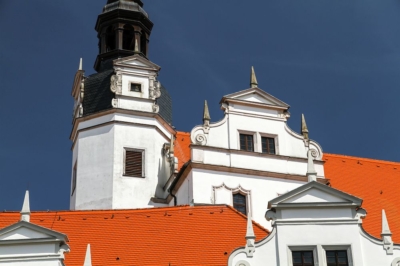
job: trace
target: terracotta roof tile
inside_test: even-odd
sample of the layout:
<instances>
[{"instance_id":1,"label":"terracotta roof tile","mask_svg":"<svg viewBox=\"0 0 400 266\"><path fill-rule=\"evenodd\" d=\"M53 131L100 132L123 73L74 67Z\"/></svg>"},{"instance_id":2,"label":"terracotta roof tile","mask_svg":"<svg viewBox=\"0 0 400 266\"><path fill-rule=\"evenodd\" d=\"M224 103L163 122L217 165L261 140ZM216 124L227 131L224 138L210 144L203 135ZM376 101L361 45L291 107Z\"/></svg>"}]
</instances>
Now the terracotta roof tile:
<instances>
[{"instance_id":1,"label":"terracotta roof tile","mask_svg":"<svg viewBox=\"0 0 400 266\"><path fill-rule=\"evenodd\" d=\"M174 154L178 159L178 171L180 170L183 165L191 159L191 155L190 146L191 142L190 137L190 133L184 132L180 132L178 131L175 137L176 137L175 143L175 150Z\"/></svg>"},{"instance_id":2,"label":"terracotta roof tile","mask_svg":"<svg viewBox=\"0 0 400 266\"><path fill-rule=\"evenodd\" d=\"M325 176L330 180L332 187L339 189L363 199L363 203L362 207L367 210L367 215L363 222L363 226L366 231L375 237L381 238L381 210L385 209L390 228L393 234L392 238L395 242L400 243L400 219L398 219L400 211L400 187L398 183L400 179L400 163L340 155L330 154L324 154L325 166Z\"/></svg>"},{"instance_id":3,"label":"terracotta roof tile","mask_svg":"<svg viewBox=\"0 0 400 266\"><path fill-rule=\"evenodd\" d=\"M73 266L83 265L87 244L91 243L92 265L226 265L230 253L238 247L245 245L246 223L246 217L236 211L232 208L224 205L215 205L213 206L198 206L194 207L184 206L148 209L128 210L80 211L34 212L30 215L32 223L66 234L70 241L71 252L66 255L66 265ZM18 222L20 213L0 213L0 229ZM254 222L254 230L258 241L262 239L268 235L268 231Z\"/></svg>"}]
</instances>

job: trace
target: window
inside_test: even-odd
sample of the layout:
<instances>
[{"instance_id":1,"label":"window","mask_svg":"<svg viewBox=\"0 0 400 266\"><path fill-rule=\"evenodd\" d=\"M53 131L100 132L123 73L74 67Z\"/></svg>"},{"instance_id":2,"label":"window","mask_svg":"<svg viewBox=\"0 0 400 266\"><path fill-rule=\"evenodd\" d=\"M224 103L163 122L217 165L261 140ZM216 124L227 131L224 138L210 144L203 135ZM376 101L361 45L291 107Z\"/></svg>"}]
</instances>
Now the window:
<instances>
[{"instance_id":1,"label":"window","mask_svg":"<svg viewBox=\"0 0 400 266\"><path fill-rule=\"evenodd\" d=\"M292 251L293 266L314 266L313 251Z\"/></svg>"},{"instance_id":2,"label":"window","mask_svg":"<svg viewBox=\"0 0 400 266\"><path fill-rule=\"evenodd\" d=\"M106 48L106 52L108 52L115 49L116 47L116 37L114 29L110 26L111 27L108 27L106 31L105 42Z\"/></svg>"},{"instance_id":3,"label":"window","mask_svg":"<svg viewBox=\"0 0 400 266\"><path fill-rule=\"evenodd\" d=\"M246 196L242 194L238 193L234 194L233 195L233 207L238 211L245 215L247 215L247 207Z\"/></svg>"},{"instance_id":4,"label":"window","mask_svg":"<svg viewBox=\"0 0 400 266\"><path fill-rule=\"evenodd\" d=\"M76 161L73 169L72 184L72 189L71 196L73 195L76 188L77 176L77 164Z\"/></svg>"},{"instance_id":5,"label":"window","mask_svg":"<svg viewBox=\"0 0 400 266\"><path fill-rule=\"evenodd\" d=\"M141 84L131 83L131 86L130 91L135 92L141 92Z\"/></svg>"},{"instance_id":6,"label":"window","mask_svg":"<svg viewBox=\"0 0 400 266\"><path fill-rule=\"evenodd\" d=\"M125 169L124 174L125 176L138 177L144 177L144 151L136 150L125 150Z\"/></svg>"},{"instance_id":7,"label":"window","mask_svg":"<svg viewBox=\"0 0 400 266\"><path fill-rule=\"evenodd\" d=\"M326 251L327 261L327 266L349 266L347 254L347 250L328 250L330 251Z\"/></svg>"},{"instance_id":8,"label":"window","mask_svg":"<svg viewBox=\"0 0 400 266\"><path fill-rule=\"evenodd\" d=\"M261 138L262 148L262 153L272 154L276 154L275 149L275 139L273 138L267 137L263 137Z\"/></svg>"},{"instance_id":9,"label":"window","mask_svg":"<svg viewBox=\"0 0 400 266\"><path fill-rule=\"evenodd\" d=\"M130 25L125 25L123 29L123 46L122 46L124 50L132 50L132 52L135 48L135 33L134 28Z\"/></svg>"},{"instance_id":10,"label":"window","mask_svg":"<svg viewBox=\"0 0 400 266\"><path fill-rule=\"evenodd\" d=\"M253 135L240 134L240 150L250 151L254 151L253 139Z\"/></svg>"}]
</instances>

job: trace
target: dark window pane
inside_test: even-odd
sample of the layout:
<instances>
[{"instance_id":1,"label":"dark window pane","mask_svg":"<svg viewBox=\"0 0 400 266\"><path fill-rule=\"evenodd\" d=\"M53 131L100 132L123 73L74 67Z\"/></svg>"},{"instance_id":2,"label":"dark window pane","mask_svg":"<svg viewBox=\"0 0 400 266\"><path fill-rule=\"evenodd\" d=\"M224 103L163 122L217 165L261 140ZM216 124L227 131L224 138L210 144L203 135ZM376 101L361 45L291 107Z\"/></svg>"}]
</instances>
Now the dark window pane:
<instances>
[{"instance_id":1,"label":"dark window pane","mask_svg":"<svg viewBox=\"0 0 400 266\"><path fill-rule=\"evenodd\" d=\"M348 264L347 251L343 250L338 250L340 251L328 251L326 252L327 258L327 265L330 266L348 266Z\"/></svg>"},{"instance_id":2,"label":"dark window pane","mask_svg":"<svg viewBox=\"0 0 400 266\"><path fill-rule=\"evenodd\" d=\"M240 134L240 149L242 150L249 151L253 151L253 136L251 135Z\"/></svg>"},{"instance_id":3,"label":"dark window pane","mask_svg":"<svg viewBox=\"0 0 400 266\"><path fill-rule=\"evenodd\" d=\"M313 257L313 252L311 251L293 251L292 254L293 266L314 266Z\"/></svg>"},{"instance_id":4,"label":"dark window pane","mask_svg":"<svg viewBox=\"0 0 400 266\"><path fill-rule=\"evenodd\" d=\"M262 152L264 153L271 154L275 154L275 142L274 138L262 137Z\"/></svg>"},{"instance_id":5,"label":"dark window pane","mask_svg":"<svg viewBox=\"0 0 400 266\"><path fill-rule=\"evenodd\" d=\"M233 207L238 211L245 215L247 215L246 205L246 196L239 193L235 194L233 194Z\"/></svg>"},{"instance_id":6,"label":"dark window pane","mask_svg":"<svg viewBox=\"0 0 400 266\"><path fill-rule=\"evenodd\" d=\"M133 83L131 85L131 91L136 92L141 92L141 84L137 84Z\"/></svg>"}]
</instances>

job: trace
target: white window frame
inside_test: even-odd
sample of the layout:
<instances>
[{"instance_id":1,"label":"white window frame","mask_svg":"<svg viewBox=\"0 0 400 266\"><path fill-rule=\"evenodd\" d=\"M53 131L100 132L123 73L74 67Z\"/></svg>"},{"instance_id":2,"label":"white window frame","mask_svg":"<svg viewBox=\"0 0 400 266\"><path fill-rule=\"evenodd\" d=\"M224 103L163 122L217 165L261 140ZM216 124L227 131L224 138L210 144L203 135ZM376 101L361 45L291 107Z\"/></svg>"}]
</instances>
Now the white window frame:
<instances>
[{"instance_id":1,"label":"white window frame","mask_svg":"<svg viewBox=\"0 0 400 266\"><path fill-rule=\"evenodd\" d=\"M307 245L303 246L295 245L291 245L287 247L288 253L288 264L289 266L293 266L293 259L292 252L295 251L311 251L313 252L314 266L319 266L318 253L318 246L316 245Z\"/></svg>"},{"instance_id":2,"label":"white window frame","mask_svg":"<svg viewBox=\"0 0 400 266\"><path fill-rule=\"evenodd\" d=\"M258 133L253 131L239 130L238 131L237 137L238 139L237 144L238 150L243 151L245 150L241 150L240 140L240 136L241 134L248 135L252 135L253 137L253 152L259 152L260 145L257 143L259 143L258 138ZM249 152L248 150L247 152Z\"/></svg>"},{"instance_id":3,"label":"white window frame","mask_svg":"<svg viewBox=\"0 0 400 266\"><path fill-rule=\"evenodd\" d=\"M145 149L131 148L126 147L124 148L123 157L123 175L124 177L139 178L145 178L146 171L145 170ZM127 175L126 172L126 151L130 151L141 152L142 154L142 176L135 176Z\"/></svg>"},{"instance_id":4,"label":"white window frame","mask_svg":"<svg viewBox=\"0 0 400 266\"><path fill-rule=\"evenodd\" d=\"M323 265L326 266L327 264L327 256L326 251L339 250L346 250L347 252L348 262L349 266L353 266L353 261L352 256L351 245L349 244L347 245L322 245L323 253Z\"/></svg>"},{"instance_id":5,"label":"white window frame","mask_svg":"<svg viewBox=\"0 0 400 266\"><path fill-rule=\"evenodd\" d=\"M256 135L258 135L257 138L259 138L259 152L262 153L262 137L273 138L275 143L275 155L279 155L279 146L278 135L265 133L261 132ZM262 154L267 154L265 153L264 153ZM272 155L270 154L269 154L267 155Z\"/></svg>"}]
</instances>

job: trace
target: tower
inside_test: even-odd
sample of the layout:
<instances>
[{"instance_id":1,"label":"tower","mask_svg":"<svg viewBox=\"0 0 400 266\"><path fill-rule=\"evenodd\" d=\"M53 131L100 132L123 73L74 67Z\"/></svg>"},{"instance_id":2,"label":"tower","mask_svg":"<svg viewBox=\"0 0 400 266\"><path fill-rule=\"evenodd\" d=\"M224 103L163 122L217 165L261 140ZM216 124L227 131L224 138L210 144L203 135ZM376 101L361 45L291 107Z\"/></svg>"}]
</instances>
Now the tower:
<instances>
[{"instance_id":1,"label":"tower","mask_svg":"<svg viewBox=\"0 0 400 266\"><path fill-rule=\"evenodd\" d=\"M175 162L165 148L170 146L171 137L176 133L172 126L172 103L169 94L157 79L160 67L148 60L148 42L153 25L143 7L141 0L108 0L96 23L99 41L99 52L94 67L97 72L86 77L81 62L73 83L72 94L74 100L73 125L71 136L73 157L72 164L70 209L106 209L139 208L157 205L150 200L154 197L164 198L168 193L164 190L164 186L171 174Z\"/></svg>"}]
</instances>

